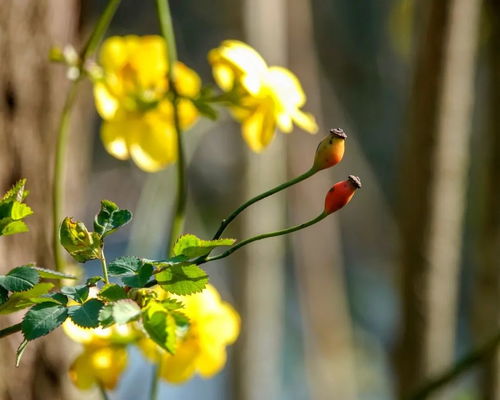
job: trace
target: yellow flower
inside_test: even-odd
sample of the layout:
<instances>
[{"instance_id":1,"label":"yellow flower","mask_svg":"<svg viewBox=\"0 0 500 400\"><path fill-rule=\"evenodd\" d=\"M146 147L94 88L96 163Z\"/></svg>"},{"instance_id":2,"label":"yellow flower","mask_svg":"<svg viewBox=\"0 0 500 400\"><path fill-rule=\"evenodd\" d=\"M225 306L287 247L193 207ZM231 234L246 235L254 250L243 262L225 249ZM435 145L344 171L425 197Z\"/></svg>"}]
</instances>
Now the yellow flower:
<instances>
[{"instance_id":1,"label":"yellow flower","mask_svg":"<svg viewBox=\"0 0 500 400\"><path fill-rule=\"evenodd\" d=\"M114 389L120 377L127 365L127 357L126 344L136 339L138 333L129 325L117 325L110 328L84 329L79 327L68 319L63 325L64 332L73 340L84 345L84 351L75 359L70 368L69 374L70 378L77 387L83 390L89 389L98 384L108 389Z\"/></svg>"},{"instance_id":2,"label":"yellow flower","mask_svg":"<svg viewBox=\"0 0 500 400\"><path fill-rule=\"evenodd\" d=\"M210 51L208 57L212 67L215 81L224 92L234 93L239 103L231 108L235 118L242 123L242 135L251 149L257 152L261 151L271 142L277 126L283 132L288 133L292 131L294 123L309 133L315 133L318 128L313 116L300 110L305 103L306 97L299 81L293 73L285 68L274 66L268 67L265 61L253 48L242 42L234 40L223 41L219 47Z\"/></svg>"},{"instance_id":3,"label":"yellow flower","mask_svg":"<svg viewBox=\"0 0 500 400\"><path fill-rule=\"evenodd\" d=\"M104 120L101 130L101 137L106 150L115 157L122 160L131 158L141 169L150 172L155 172L175 161L177 157L176 138L173 117L173 105L168 96L169 87L167 77L169 67L167 59L167 49L164 39L159 36L139 36L110 37L104 42L100 51L99 62L102 68L102 77L94 81L94 95L96 107L100 115ZM180 97L178 104L180 123L182 130L189 128L198 118L198 111L189 99L197 97L202 86L198 74L179 61L173 68L177 91Z\"/></svg>"},{"instance_id":4,"label":"yellow flower","mask_svg":"<svg viewBox=\"0 0 500 400\"><path fill-rule=\"evenodd\" d=\"M219 293L213 286L208 285L202 293L177 298L184 302L185 308L181 310L190 320L190 325L186 332L180 332L176 353L172 355L159 349L157 345L149 339L143 338L137 343L145 355L154 362L160 362L160 376L165 380L172 383L182 383L191 378L197 372L203 377L208 378L219 372L226 363L226 346L231 344L238 338L240 326L240 318L237 312L227 303L221 300Z\"/></svg>"}]
</instances>

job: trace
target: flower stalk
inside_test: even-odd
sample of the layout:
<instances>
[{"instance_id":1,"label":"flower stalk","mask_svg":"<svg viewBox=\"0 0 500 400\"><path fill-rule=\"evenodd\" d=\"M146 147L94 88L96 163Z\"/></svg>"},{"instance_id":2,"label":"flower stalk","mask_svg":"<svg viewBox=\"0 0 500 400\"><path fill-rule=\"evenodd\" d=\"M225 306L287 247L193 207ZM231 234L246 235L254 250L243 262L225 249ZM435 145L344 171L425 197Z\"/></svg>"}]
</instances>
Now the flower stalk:
<instances>
[{"instance_id":1,"label":"flower stalk","mask_svg":"<svg viewBox=\"0 0 500 400\"><path fill-rule=\"evenodd\" d=\"M318 171L314 168L312 168L301 175L296 177L254 197L243 204L234 211L226 218L222 221L217 231L211 240L219 239L227 227L240 213L253 204L261 200L298 183L314 175Z\"/></svg>"},{"instance_id":2,"label":"flower stalk","mask_svg":"<svg viewBox=\"0 0 500 400\"><path fill-rule=\"evenodd\" d=\"M175 37L169 4L167 0L156 0L157 12L160 24L160 30L167 44L168 64L169 64L168 73L169 88L172 94L174 125L176 135L177 149L177 191L174 214L170 229L167 245L167 256L170 255L173 245L176 239L182 231L184 226L187 198L187 188L185 176L185 157L182 138L182 131L179 117L178 104L179 98L176 86L174 71L175 66L178 60Z\"/></svg>"},{"instance_id":3,"label":"flower stalk","mask_svg":"<svg viewBox=\"0 0 500 400\"><path fill-rule=\"evenodd\" d=\"M52 239L55 264L55 269L60 272L64 270L64 260L61 247L59 243L59 225L61 220L62 208L64 201L64 192L63 188L64 184L65 157L67 149L71 112L75 102L79 84L82 78L82 71L87 60L93 53L104 35L116 11L121 0L110 0L104 11L99 18L90 36L82 50L79 62L79 75L72 81L66 97L57 130L55 161L54 168L52 201L53 235Z\"/></svg>"},{"instance_id":4,"label":"flower stalk","mask_svg":"<svg viewBox=\"0 0 500 400\"><path fill-rule=\"evenodd\" d=\"M304 229L319 222L325 218L329 214L323 211L321 214L309 221L302 224L291 227L281 230L271 232L254 236L243 241L242 241L230 248L222 254L204 259L196 263L199 265L208 262L218 260L226 257L230 255L237 250L246 245L256 241L268 238L284 235L300 230Z\"/></svg>"}]
</instances>

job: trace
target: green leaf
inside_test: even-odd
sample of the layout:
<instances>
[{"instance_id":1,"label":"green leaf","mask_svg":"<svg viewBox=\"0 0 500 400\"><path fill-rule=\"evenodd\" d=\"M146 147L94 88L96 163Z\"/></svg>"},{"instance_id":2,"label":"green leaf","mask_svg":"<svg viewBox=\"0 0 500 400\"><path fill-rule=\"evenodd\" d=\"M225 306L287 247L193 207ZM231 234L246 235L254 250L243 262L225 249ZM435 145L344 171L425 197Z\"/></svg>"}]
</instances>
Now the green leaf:
<instances>
[{"instance_id":1,"label":"green leaf","mask_svg":"<svg viewBox=\"0 0 500 400\"><path fill-rule=\"evenodd\" d=\"M132 219L132 215L130 211L126 210L122 210L114 203L108 200L102 200L101 203L101 208L99 212L96 216L94 222L94 228L95 232L99 234L103 238L117 229L122 226L128 223Z\"/></svg>"},{"instance_id":2,"label":"green leaf","mask_svg":"<svg viewBox=\"0 0 500 400\"><path fill-rule=\"evenodd\" d=\"M207 255L215 248L225 246L231 246L237 240L233 239L223 239L211 240L207 241L200 239L194 235L190 234L187 234L180 237L176 242L174 246L173 251L174 256L183 255L189 258L195 258Z\"/></svg>"},{"instance_id":3,"label":"green leaf","mask_svg":"<svg viewBox=\"0 0 500 400\"><path fill-rule=\"evenodd\" d=\"M38 273L41 278L50 279L73 279L71 280L77 279L77 277L73 275L52 270L34 266L31 266L32 269L38 272Z\"/></svg>"},{"instance_id":4,"label":"green leaf","mask_svg":"<svg viewBox=\"0 0 500 400\"><path fill-rule=\"evenodd\" d=\"M74 221L70 218L65 218L61 224L59 233L60 241L63 246L74 259L79 262L85 262L89 260L100 258L101 254L102 242L100 236L94 232L89 232L86 227L82 222Z\"/></svg>"},{"instance_id":5,"label":"green leaf","mask_svg":"<svg viewBox=\"0 0 500 400\"><path fill-rule=\"evenodd\" d=\"M142 260L136 257L130 256L132 257L126 256L128 257L121 257L114 260L108 264L108 273L115 276L132 275L136 274L142 266L143 264Z\"/></svg>"},{"instance_id":6,"label":"green leaf","mask_svg":"<svg viewBox=\"0 0 500 400\"><path fill-rule=\"evenodd\" d=\"M0 285L0 305L3 305L6 301L7 303L8 297L8 291L2 287Z\"/></svg>"},{"instance_id":7,"label":"green leaf","mask_svg":"<svg viewBox=\"0 0 500 400\"><path fill-rule=\"evenodd\" d=\"M167 299L162 301L161 303L166 310L172 311L184 308L185 307L183 303L180 301L176 299L170 298Z\"/></svg>"},{"instance_id":8,"label":"green leaf","mask_svg":"<svg viewBox=\"0 0 500 400\"><path fill-rule=\"evenodd\" d=\"M61 293L67 296L75 301L79 303L82 303L86 301L88 297L89 292L89 288L85 285L79 285L77 286L70 286L62 287L60 291L61 291Z\"/></svg>"},{"instance_id":9,"label":"green leaf","mask_svg":"<svg viewBox=\"0 0 500 400\"><path fill-rule=\"evenodd\" d=\"M26 339L22 341L18 348L16 352L16 364L15 362L16 367L19 367L23 354L26 349L29 342Z\"/></svg>"},{"instance_id":10,"label":"green leaf","mask_svg":"<svg viewBox=\"0 0 500 400\"><path fill-rule=\"evenodd\" d=\"M133 288L139 288L144 287L151 277L153 273L154 267L150 264L144 264L135 275L131 276L123 277L122 281L124 284Z\"/></svg>"},{"instance_id":11,"label":"green leaf","mask_svg":"<svg viewBox=\"0 0 500 400\"><path fill-rule=\"evenodd\" d=\"M96 285L98 282L103 281L103 277L99 276L95 276L87 279L85 285L89 287L91 287L96 286Z\"/></svg>"},{"instance_id":12,"label":"green leaf","mask_svg":"<svg viewBox=\"0 0 500 400\"><path fill-rule=\"evenodd\" d=\"M33 340L45 335L46 335L61 325L66 319L68 315L68 309L65 307L58 304L50 303L42 303L34 306L27 312L22 322L22 331L26 340Z\"/></svg>"},{"instance_id":13,"label":"green leaf","mask_svg":"<svg viewBox=\"0 0 500 400\"><path fill-rule=\"evenodd\" d=\"M32 288L39 282L40 278L38 272L34 270L29 266L22 266L15 268L9 272L4 276L0 276L0 286L9 291L15 292L19 292L26 291Z\"/></svg>"},{"instance_id":14,"label":"green leaf","mask_svg":"<svg viewBox=\"0 0 500 400\"><path fill-rule=\"evenodd\" d=\"M103 287L99 293L99 297L103 298L105 300L113 302L127 298L127 294L123 287L120 286L116 284L108 284Z\"/></svg>"},{"instance_id":15,"label":"green leaf","mask_svg":"<svg viewBox=\"0 0 500 400\"><path fill-rule=\"evenodd\" d=\"M103 306L99 314L99 323L100 323L102 327L107 327L112 326L115 322L113 318L113 303L111 303Z\"/></svg>"},{"instance_id":16,"label":"green leaf","mask_svg":"<svg viewBox=\"0 0 500 400\"><path fill-rule=\"evenodd\" d=\"M186 266L176 266L169 268L164 271L157 274L156 279L163 289L171 293L179 295L187 295L202 291L208 282L208 275L201 268L193 264Z\"/></svg>"},{"instance_id":17,"label":"green leaf","mask_svg":"<svg viewBox=\"0 0 500 400\"><path fill-rule=\"evenodd\" d=\"M118 324L124 324L139 318L141 314L141 309L138 304L131 300L120 300L114 303L113 302L112 312L113 320Z\"/></svg>"},{"instance_id":18,"label":"green leaf","mask_svg":"<svg viewBox=\"0 0 500 400\"><path fill-rule=\"evenodd\" d=\"M60 304L64 306L66 306L68 302L68 297L65 295L61 293L59 293L55 292L57 293L52 293L42 297L47 299L47 301L51 301L55 303Z\"/></svg>"},{"instance_id":19,"label":"green leaf","mask_svg":"<svg viewBox=\"0 0 500 400\"><path fill-rule=\"evenodd\" d=\"M216 120L218 116L218 112L217 111L214 107L200 99L192 99L192 101L195 106L202 115L212 120Z\"/></svg>"},{"instance_id":20,"label":"green leaf","mask_svg":"<svg viewBox=\"0 0 500 400\"><path fill-rule=\"evenodd\" d=\"M0 235L9 235L28 231L28 226L21 220L24 218L34 213L33 212L30 207L23 203L28 193L24 188L26 180L22 179L4 195L0 201Z\"/></svg>"},{"instance_id":21,"label":"green leaf","mask_svg":"<svg viewBox=\"0 0 500 400\"><path fill-rule=\"evenodd\" d=\"M22 221L14 221L13 222L11 218L4 218L0 219L0 236L6 236L19 233L28 232L29 230L28 226Z\"/></svg>"},{"instance_id":22,"label":"green leaf","mask_svg":"<svg viewBox=\"0 0 500 400\"><path fill-rule=\"evenodd\" d=\"M188 326L190 321L188 317L183 313L181 312L176 311L172 312L172 314L173 318L174 317L176 324L179 327L184 328Z\"/></svg>"},{"instance_id":23,"label":"green leaf","mask_svg":"<svg viewBox=\"0 0 500 400\"><path fill-rule=\"evenodd\" d=\"M103 302L97 299L91 299L81 305L68 307L68 313L72 321L77 325L84 328L97 328L99 325L99 314L104 304Z\"/></svg>"},{"instance_id":24,"label":"green leaf","mask_svg":"<svg viewBox=\"0 0 500 400\"><path fill-rule=\"evenodd\" d=\"M161 347L168 351L169 353L174 354L176 346L176 327L175 318L169 313L157 302L150 302L147 307L143 311L142 316L143 326L151 339Z\"/></svg>"},{"instance_id":25,"label":"green leaf","mask_svg":"<svg viewBox=\"0 0 500 400\"><path fill-rule=\"evenodd\" d=\"M26 197L29 193L29 192L25 190L26 180L27 179L23 178L18 181L2 198L0 202L5 202L14 200L20 202L22 202Z\"/></svg>"},{"instance_id":26,"label":"green leaf","mask_svg":"<svg viewBox=\"0 0 500 400\"><path fill-rule=\"evenodd\" d=\"M12 205L11 214L11 218L14 220L20 220L28 216L33 214L33 212L31 208L27 205L26 204L15 201L14 201Z\"/></svg>"},{"instance_id":27,"label":"green leaf","mask_svg":"<svg viewBox=\"0 0 500 400\"><path fill-rule=\"evenodd\" d=\"M52 283L44 282L36 285L31 289L25 292L13 293L9 298L4 304L0 305L0 314L8 314L16 312L33 305L42 302L50 301L51 300L41 296L48 293L54 286Z\"/></svg>"}]
</instances>

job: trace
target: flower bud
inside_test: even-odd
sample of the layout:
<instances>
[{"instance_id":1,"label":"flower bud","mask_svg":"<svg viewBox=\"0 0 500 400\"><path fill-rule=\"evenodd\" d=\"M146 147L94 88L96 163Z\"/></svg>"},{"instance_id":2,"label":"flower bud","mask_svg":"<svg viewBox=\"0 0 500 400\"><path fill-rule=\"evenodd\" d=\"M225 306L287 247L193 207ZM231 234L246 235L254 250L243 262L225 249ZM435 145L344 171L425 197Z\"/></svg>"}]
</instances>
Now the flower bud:
<instances>
[{"instance_id":1,"label":"flower bud","mask_svg":"<svg viewBox=\"0 0 500 400\"><path fill-rule=\"evenodd\" d=\"M326 214L330 214L338 210L346 205L350 201L354 194L357 189L361 188L361 182L359 178L355 176L350 175L347 180L336 183L328 192L325 199L325 207L324 211Z\"/></svg>"},{"instance_id":2,"label":"flower bud","mask_svg":"<svg viewBox=\"0 0 500 400\"><path fill-rule=\"evenodd\" d=\"M330 130L330 134L321 141L317 148L314 161L313 168L317 171L332 167L341 161L343 157L345 148L345 140L347 136L342 128L335 128Z\"/></svg>"},{"instance_id":3,"label":"flower bud","mask_svg":"<svg viewBox=\"0 0 500 400\"><path fill-rule=\"evenodd\" d=\"M60 227L59 235L61 244L76 261L81 262L99 258L102 245L102 243L99 235L94 232L89 232L82 222L74 221L70 218L66 217L63 221Z\"/></svg>"}]
</instances>

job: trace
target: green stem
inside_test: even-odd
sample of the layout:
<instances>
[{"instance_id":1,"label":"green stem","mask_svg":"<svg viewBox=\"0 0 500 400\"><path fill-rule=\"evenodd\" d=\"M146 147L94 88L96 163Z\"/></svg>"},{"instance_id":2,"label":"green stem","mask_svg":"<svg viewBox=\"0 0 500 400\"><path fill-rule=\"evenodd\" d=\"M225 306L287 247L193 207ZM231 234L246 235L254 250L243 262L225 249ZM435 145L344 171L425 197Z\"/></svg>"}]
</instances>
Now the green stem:
<instances>
[{"instance_id":1,"label":"green stem","mask_svg":"<svg viewBox=\"0 0 500 400\"><path fill-rule=\"evenodd\" d=\"M53 194L52 198L53 218L53 249L55 261L55 269L60 272L64 270L64 259L62 253L62 249L59 243L59 225L62 218L63 189L64 185L64 164L69 132L70 113L76 99L77 91L80 78L71 83L62 111L57 132L54 173L53 182Z\"/></svg>"},{"instance_id":2,"label":"green stem","mask_svg":"<svg viewBox=\"0 0 500 400\"><path fill-rule=\"evenodd\" d=\"M310 177L318 171L312 167L310 170L299 176L279 185L274 188L267 191L249 200L243 204L234 211L226 218L222 221L216 233L211 240L219 239L222 234L227 227L238 215L248 207L253 204L259 201L280 191L285 189Z\"/></svg>"},{"instance_id":3,"label":"green stem","mask_svg":"<svg viewBox=\"0 0 500 400\"><path fill-rule=\"evenodd\" d=\"M88 57L92 55L107 29L111 20L114 15L121 0L110 0L107 5L96 24L89 38L83 48L79 62L80 72L80 76L72 82L67 94L57 129L56 148L53 181L53 197L52 201L53 213L53 238L52 236L55 265L55 269L61 272L64 268L64 260L61 247L59 243L59 224L61 220L62 206L64 201L63 192L64 182L65 156L67 148L71 111L75 103L78 85L81 79L81 72Z\"/></svg>"},{"instance_id":4,"label":"green stem","mask_svg":"<svg viewBox=\"0 0 500 400\"><path fill-rule=\"evenodd\" d=\"M81 67L86 60L86 59L92 55L105 34L114 15L115 14L121 0L110 0L108 4L103 12L100 16L91 34L83 48L81 52Z\"/></svg>"},{"instance_id":5,"label":"green stem","mask_svg":"<svg viewBox=\"0 0 500 400\"><path fill-rule=\"evenodd\" d=\"M109 397L104 387L100 382L98 385L98 386L100 394L101 394L102 400L109 400Z\"/></svg>"},{"instance_id":6,"label":"green stem","mask_svg":"<svg viewBox=\"0 0 500 400\"><path fill-rule=\"evenodd\" d=\"M161 366L161 359L160 359L157 364L153 364L152 376L150 388L150 400L154 400L158 399L159 387L159 377Z\"/></svg>"},{"instance_id":7,"label":"green stem","mask_svg":"<svg viewBox=\"0 0 500 400\"><path fill-rule=\"evenodd\" d=\"M436 391L452 381L471 368L485 359L496 350L500 343L500 331L498 333L480 346L464 356L454 364L447 370L433 378L426 383L412 395L407 400L423 400Z\"/></svg>"},{"instance_id":8,"label":"green stem","mask_svg":"<svg viewBox=\"0 0 500 400\"><path fill-rule=\"evenodd\" d=\"M182 134L178 110L178 95L175 83L174 68L177 62L177 51L174 30L168 0L156 0L157 12L160 24L161 33L167 44L167 49L169 66L168 73L169 86L173 96L172 100L173 104L173 108L174 126L176 134L177 150L177 194L175 204L175 211L169 234L167 248L167 256L170 255L174 242L183 230L186 209L187 197L187 188L185 176L185 156L183 147Z\"/></svg>"},{"instance_id":9,"label":"green stem","mask_svg":"<svg viewBox=\"0 0 500 400\"><path fill-rule=\"evenodd\" d=\"M105 283L105 284L109 284L109 278L107 264L106 259L104 253L104 249L101 249L101 254L100 259L102 267L103 276Z\"/></svg>"},{"instance_id":10,"label":"green stem","mask_svg":"<svg viewBox=\"0 0 500 400\"><path fill-rule=\"evenodd\" d=\"M0 330L0 338L2 338L10 335L17 332L21 331L21 323L14 325Z\"/></svg>"},{"instance_id":11,"label":"green stem","mask_svg":"<svg viewBox=\"0 0 500 400\"><path fill-rule=\"evenodd\" d=\"M228 249L228 250L217 256L211 257L204 260L200 260L196 263L199 265L208 262L213 261L224 258L230 255L237 250L246 245L253 242L264 239L287 234L306 228L323 220L328 214L323 212L311 220L302 224L281 230L263 234L258 235L245 240Z\"/></svg>"}]
</instances>

